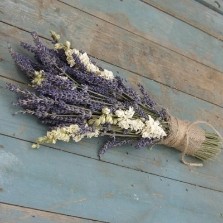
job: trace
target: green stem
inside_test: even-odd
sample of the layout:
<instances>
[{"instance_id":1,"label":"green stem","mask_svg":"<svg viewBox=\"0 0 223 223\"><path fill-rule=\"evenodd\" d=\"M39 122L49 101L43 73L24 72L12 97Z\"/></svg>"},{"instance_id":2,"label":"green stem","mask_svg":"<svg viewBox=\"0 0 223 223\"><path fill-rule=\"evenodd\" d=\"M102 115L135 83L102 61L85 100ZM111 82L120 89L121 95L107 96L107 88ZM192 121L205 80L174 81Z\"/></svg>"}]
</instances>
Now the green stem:
<instances>
[{"instance_id":1,"label":"green stem","mask_svg":"<svg viewBox=\"0 0 223 223\"><path fill-rule=\"evenodd\" d=\"M105 105L112 106L112 104L100 101L92 99L89 99L93 102L95 102L100 103Z\"/></svg>"},{"instance_id":2,"label":"green stem","mask_svg":"<svg viewBox=\"0 0 223 223\"><path fill-rule=\"evenodd\" d=\"M60 114L55 114L55 116L62 117L77 117L79 115L77 115L71 114L73 115L64 114L58 115ZM49 115L54 116L54 114L50 114L49 112Z\"/></svg>"},{"instance_id":3,"label":"green stem","mask_svg":"<svg viewBox=\"0 0 223 223\"><path fill-rule=\"evenodd\" d=\"M138 138L140 136L135 135L131 135L125 134L127 135L122 134L110 133L106 133L108 132L104 133L101 133L101 135L115 136L124 137Z\"/></svg>"},{"instance_id":4,"label":"green stem","mask_svg":"<svg viewBox=\"0 0 223 223\"><path fill-rule=\"evenodd\" d=\"M76 84L79 85L78 82L77 82L66 73L60 68L55 64L54 64L57 69L63 74L66 76Z\"/></svg>"},{"instance_id":5,"label":"green stem","mask_svg":"<svg viewBox=\"0 0 223 223\"><path fill-rule=\"evenodd\" d=\"M95 99L102 100L106 100L106 98L101 98L91 95L90 98Z\"/></svg>"},{"instance_id":6,"label":"green stem","mask_svg":"<svg viewBox=\"0 0 223 223\"><path fill-rule=\"evenodd\" d=\"M79 83L72 78L60 68L55 64L54 63L55 66L60 72L66 76L72 81L76 84L77 84L78 88L81 89L82 89L82 88ZM98 96L109 99L108 97L96 92L92 91L93 90L89 90L87 91Z\"/></svg>"},{"instance_id":7,"label":"green stem","mask_svg":"<svg viewBox=\"0 0 223 223\"><path fill-rule=\"evenodd\" d=\"M87 91L98 96L104 97L104 98L108 99L110 98L106 96L99 93L95 92L91 90L89 90Z\"/></svg>"},{"instance_id":8,"label":"green stem","mask_svg":"<svg viewBox=\"0 0 223 223\"><path fill-rule=\"evenodd\" d=\"M147 114L151 115L152 118L157 118L157 116L153 113L144 105L140 103L139 102L140 107L144 109L144 110ZM129 99L133 101L134 101L133 98L125 93L122 93L125 95L119 95L122 96L125 100L129 100Z\"/></svg>"}]
</instances>

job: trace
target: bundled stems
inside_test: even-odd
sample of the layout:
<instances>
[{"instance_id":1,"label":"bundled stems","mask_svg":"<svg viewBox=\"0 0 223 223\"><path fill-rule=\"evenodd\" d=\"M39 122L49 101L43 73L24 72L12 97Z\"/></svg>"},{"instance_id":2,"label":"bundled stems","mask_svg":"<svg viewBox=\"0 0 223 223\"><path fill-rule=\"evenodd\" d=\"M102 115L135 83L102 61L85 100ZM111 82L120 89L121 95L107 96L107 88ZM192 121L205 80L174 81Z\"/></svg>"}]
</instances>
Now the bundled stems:
<instances>
[{"instance_id":1,"label":"bundled stems","mask_svg":"<svg viewBox=\"0 0 223 223\"><path fill-rule=\"evenodd\" d=\"M133 145L137 148L148 146L161 143L174 147L184 152L185 145L182 146L183 139L189 139L189 145L193 139L188 138L186 124L179 125L175 123L175 119L170 117L165 108L158 105L151 99L149 94L141 84L137 90L125 85L123 79L118 76L114 76L112 72L97 66L97 64L91 60L85 52L72 48L70 42L61 43L59 35L51 31L54 47L50 49L43 44L35 32L32 33L34 42L34 46L26 43L20 43L24 48L34 54L35 61L31 60L30 58L15 52L10 48L10 52L15 62L28 77L33 91L20 89L19 87L9 84L8 88L20 96L16 104L24 109L21 113L35 115L41 122L46 124L49 128L45 136L39 137L33 147L38 148L40 144L47 143L55 143L59 140L67 142L71 140L77 142L85 138L89 138L101 136L107 136L111 138L99 151L99 157L111 148L124 145ZM198 148L195 152L190 154L202 160L211 159L220 151L221 142L220 138L214 133L208 133L206 132ZM179 131L183 134L180 141L177 139ZM179 141L176 145L173 142Z\"/></svg>"}]
</instances>

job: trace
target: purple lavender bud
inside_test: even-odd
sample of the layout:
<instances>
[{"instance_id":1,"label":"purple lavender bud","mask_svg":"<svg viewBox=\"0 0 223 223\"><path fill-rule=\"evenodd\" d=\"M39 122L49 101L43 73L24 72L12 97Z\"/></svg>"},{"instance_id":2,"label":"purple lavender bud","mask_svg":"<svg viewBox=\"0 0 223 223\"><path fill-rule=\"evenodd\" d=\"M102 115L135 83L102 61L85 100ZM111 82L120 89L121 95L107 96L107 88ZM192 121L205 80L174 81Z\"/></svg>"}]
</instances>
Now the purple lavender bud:
<instances>
[{"instance_id":1,"label":"purple lavender bud","mask_svg":"<svg viewBox=\"0 0 223 223\"><path fill-rule=\"evenodd\" d=\"M30 59L16 52L14 52L10 47L9 49L10 53L12 57L16 63L20 68L23 71L27 74L27 76L32 78L35 71L33 68L32 63Z\"/></svg>"},{"instance_id":2,"label":"purple lavender bud","mask_svg":"<svg viewBox=\"0 0 223 223\"><path fill-rule=\"evenodd\" d=\"M131 144L135 141L132 139L120 139L114 138L111 140L106 142L103 146L98 152L99 159L101 159L101 156L110 149L115 148L113 147L117 147L128 144Z\"/></svg>"},{"instance_id":3,"label":"purple lavender bud","mask_svg":"<svg viewBox=\"0 0 223 223\"><path fill-rule=\"evenodd\" d=\"M135 147L136 149L140 149L145 147L148 146L152 146L153 145L155 140L150 138L143 138L139 139L136 143Z\"/></svg>"},{"instance_id":4,"label":"purple lavender bud","mask_svg":"<svg viewBox=\"0 0 223 223\"><path fill-rule=\"evenodd\" d=\"M24 42L20 42L20 44L23 48L32 53L37 54L37 51L35 46L33 46L30 44Z\"/></svg>"},{"instance_id":5,"label":"purple lavender bud","mask_svg":"<svg viewBox=\"0 0 223 223\"><path fill-rule=\"evenodd\" d=\"M90 127L86 127L86 121L94 115L100 115L102 110L105 106L110 108L112 114L118 109L127 109L133 106L135 115L147 119L149 114L153 114L155 118L165 120L168 115L165 109L157 105L151 98L142 85L138 84L139 91L134 90L133 88L127 85L127 81L118 76L111 80L107 80L94 73L88 71L77 55L73 55L75 62L75 66L70 67L66 60L66 56L64 50L58 50L50 49L42 43L35 32L32 35L34 40L35 46L22 42L21 46L30 52L34 53L35 62L24 56L15 52L10 49L10 53L15 61L21 69L26 72L27 76L32 80L36 71L44 70L41 82L32 87L34 91L23 89L11 84L7 84L9 89L19 95L18 101L14 104L23 108L25 110L17 112L20 113L34 115L43 123L49 126L50 130L59 127L68 126L72 124L79 124L81 134L95 131L95 126ZM112 135L112 140L107 142L99 151L99 157L109 149L127 144L135 144L136 149L152 145L158 141L151 138L127 138L127 134L131 134L130 130L123 130L123 137L115 137L116 132L112 130L111 124L106 123L101 126L101 135L108 133Z\"/></svg>"}]
</instances>

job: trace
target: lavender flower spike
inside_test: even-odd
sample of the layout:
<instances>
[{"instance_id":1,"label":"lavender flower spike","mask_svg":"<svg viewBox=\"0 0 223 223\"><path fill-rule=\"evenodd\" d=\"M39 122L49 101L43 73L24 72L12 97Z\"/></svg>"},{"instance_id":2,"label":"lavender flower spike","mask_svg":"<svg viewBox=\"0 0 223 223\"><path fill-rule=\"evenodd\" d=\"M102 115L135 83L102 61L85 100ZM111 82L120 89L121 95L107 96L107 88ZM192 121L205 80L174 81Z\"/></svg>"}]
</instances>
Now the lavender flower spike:
<instances>
[{"instance_id":1,"label":"lavender flower spike","mask_svg":"<svg viewBox=\"0 0 223 223\"><path fill-rule=\"evenodd\" d=\"M175 131L171 123L176 119L168 115L165 109L155 103L143 86L139 84L137 91L127 85L122 78L118 76L114 76L113 72L98 66L92 61L87 54L72 47L70 41L60 42L60 36L52 31L51 35L53 39L53 47L51 48L43 44L37 33L33 32L32 35L35 46L22 42L21 44L23 48L34 54L34 60L28 57L15 52L9 47L11 55L15 62L24 73L28 76L30 89L25 89L9 84L8 88L19 96L15 105L20 106L23 110L18 112L35 116L44 124L49 127L45 136L39 137L33 147L36 148L45 143L55 143L60 140L67 142L72 140L77 142L86 138L103 136L107 136L111 138L98 152L100 158L107 151L115 147L126 145L132 145L138 148L149 146L162 142L167 144L174 141L171 134ZM220 138L214 134L208 133L201 138L205 140L200 143L200 146L192 155L201 159L210 158L220 150ZM185 137L187 140L192 141L193 137L187 139L188 131Z\"/></svg>"}]
</instances>

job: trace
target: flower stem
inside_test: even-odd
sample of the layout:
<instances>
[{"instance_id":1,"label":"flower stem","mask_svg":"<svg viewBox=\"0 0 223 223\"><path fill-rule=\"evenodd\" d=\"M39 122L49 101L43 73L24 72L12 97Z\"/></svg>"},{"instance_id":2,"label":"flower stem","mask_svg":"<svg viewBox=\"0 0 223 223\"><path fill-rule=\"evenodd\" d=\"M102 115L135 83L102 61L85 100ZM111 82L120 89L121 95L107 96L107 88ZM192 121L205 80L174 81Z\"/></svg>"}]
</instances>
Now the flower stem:
<instances>
[{"instance_id":1,"label":"flower stem","mask_svg":"<svg viewBox=\"0 0 223 223\"><path fill-rule=\"evenodd\" d=\"M102 132L104 133L101 133L101 135L113 136L126 137L137 138L140 136L136 135L131 135L125 134L127 135L121 134L111 133L105 132L107 133Z\"/></svg>"}]
</instances>

